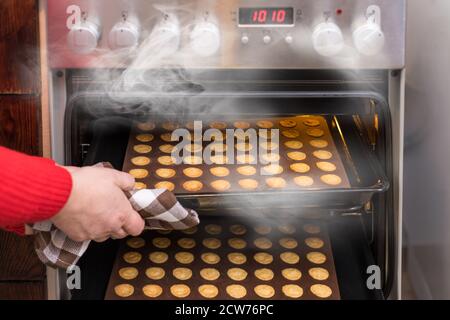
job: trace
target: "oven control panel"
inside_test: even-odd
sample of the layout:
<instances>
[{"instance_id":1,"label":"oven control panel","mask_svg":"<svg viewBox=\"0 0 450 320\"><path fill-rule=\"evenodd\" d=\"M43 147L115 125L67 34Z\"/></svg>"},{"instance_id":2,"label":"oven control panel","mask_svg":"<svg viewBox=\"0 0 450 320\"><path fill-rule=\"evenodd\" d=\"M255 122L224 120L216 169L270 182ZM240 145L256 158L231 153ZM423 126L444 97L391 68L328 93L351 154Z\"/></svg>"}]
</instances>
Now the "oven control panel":
<instances>
[{"instance_id":1,"label":"oven control panel","mask_svg":"<svg viewBox=\"0 0 450 320\"><path fill-rule=\"evenodd\" d=\"M277 0L273 1L259 0L177 0L46 0L47 21L50 64L52 68L136 67L155 68L167 65L176 65L191 68L323 69L394 69L403 68L405 61L405 0Z\"/></svg>"}]
</instances>

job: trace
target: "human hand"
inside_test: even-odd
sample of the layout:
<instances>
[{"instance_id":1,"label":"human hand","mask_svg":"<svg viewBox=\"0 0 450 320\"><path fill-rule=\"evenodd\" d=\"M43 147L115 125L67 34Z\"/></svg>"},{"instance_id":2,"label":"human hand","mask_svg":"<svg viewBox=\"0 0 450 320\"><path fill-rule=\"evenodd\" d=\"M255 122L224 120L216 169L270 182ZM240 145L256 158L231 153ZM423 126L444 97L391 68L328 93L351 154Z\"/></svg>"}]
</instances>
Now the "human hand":
<instances>
[{"instance_id":1,"label":"human hand","mask_svg":"<svg viewBox=\"0 0 450 320\"><path fill-rule=\"evenodd\" d=\"M134 187L135 182L133 177L128 174L108 168L86 167L82 168L66 167L72 177L73 185L71 194L64 208L55 216L51 219L54 225L64 232L70 238L75 241L94 240L98 242L104 241L111 237L116 239L120 239L130 235L136 236L143 232L144 226L144 221L140 215L134 210L123 191L131 191Z\"/></svg>"}]
</instances>

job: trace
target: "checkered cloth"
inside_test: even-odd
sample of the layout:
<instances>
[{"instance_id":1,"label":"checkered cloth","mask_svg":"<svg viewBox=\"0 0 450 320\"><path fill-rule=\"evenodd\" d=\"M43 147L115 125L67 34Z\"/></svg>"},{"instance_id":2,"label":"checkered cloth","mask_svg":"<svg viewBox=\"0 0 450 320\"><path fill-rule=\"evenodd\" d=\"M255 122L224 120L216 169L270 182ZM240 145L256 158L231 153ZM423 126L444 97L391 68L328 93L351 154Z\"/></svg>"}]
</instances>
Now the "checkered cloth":
<instances>
[{"instance_id":1,"label":"checkered cloth","mask_svg":"<svg viewBox=\"0 0 450 320\"><path fill-rule=\"evenodd\" d=\"M150 230L185 230L193 227L199 224L198 214L193 210L184 208L177 200L173 193L167 190L161 189L150 190L149 188L144 190L137 190L126 193L134 210L142 216L145 221L145 229ZM63 232L57 228L49 221L32 224L31 227L35 234L35 249L39 259L45 264L57 268L67 269L75 265L88 248L90 241L80 242L73 241ZM109 163L102 163L96 166L111 167Z\"/></svg>"}]
</instances>

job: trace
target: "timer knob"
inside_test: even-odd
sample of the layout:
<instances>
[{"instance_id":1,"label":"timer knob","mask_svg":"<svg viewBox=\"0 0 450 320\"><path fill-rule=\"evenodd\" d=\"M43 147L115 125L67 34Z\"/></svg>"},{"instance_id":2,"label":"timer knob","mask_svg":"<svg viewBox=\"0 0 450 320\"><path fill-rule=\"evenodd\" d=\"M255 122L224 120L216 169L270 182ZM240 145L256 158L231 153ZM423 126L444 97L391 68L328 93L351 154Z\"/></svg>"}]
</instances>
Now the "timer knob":
<instances>
[{"instance_id":1,"label":"timer knob","mask_svg":"<svg viewBox=\"0 0 450 320\"><path fill-rule=\"evenodd\" d=\"M380 53L384 46L385 42L385 36L380 26L380 18L381 12L379 6L372 6L368 8L368 18L367 22L355 30L353 34L353 39L355 46L360 53L367 56L372 56Z\"/></svg>"},{"instance_id":2,"label":"timer knob","mask_svg":"<svg viewBox=\"0 0 450 320\"><path fill-rule=\"evenodd\" d=\"M167 56L175 54L178 50L180 46L181 38L180 24L178 18L173 15L166 15L164 19L159 22L154 28L150 36L150 40L161 44L160 46L161 54Z\"/></svg>"},{"instance_id":3,"label":"timer knob","mask_svg":"<svg viewBox=\"0 0 450 320\"><path fill-rule=\"evenodd\" d=\"M221 44L221 37L219 29L217 25L211 22L204 21L196 24L190 35L191 43L191 47L196 54L203 57L207 57L212 56L217 53L220 48Z\"/></svg>"},{"instance_id":4,"label":"timer knob","mask_svg":"<svg viewBox=\"0 0 450 320\"><path fill-rule=\"evenodd\" d=\"M101 34L99 26L91 21L85 20L78 24L73 26L69 32L67 39L68 46L74 53L86 55L91 53L97 48L98 44Z\"/></svg>"},{"instance_id":5,"label":"timer knob","mask_svg":"<svg viewBox=\"0 0 450 320\"><path fill-rule=\"evenodd\" d=\"M140 34L139 25L133 23L126 20L117 23L110 32L109 37L109 43L110 47L114 49L129 48L135 47L139 44L139 40Z\"/></svg>"},{"instance_id":6,"label":"timer knob","mask_svg":"<svg viewBox=\"0 0 450 320\"><path fill-rule=\"evenodd\" d=\"M314 48L319 54L323 56L328 57L334 56L340 53L344 47L344 40L343 35L341 30L335 23L331 22L324 22L316 26L312 36Z\"/></svg>"}]
</instances>

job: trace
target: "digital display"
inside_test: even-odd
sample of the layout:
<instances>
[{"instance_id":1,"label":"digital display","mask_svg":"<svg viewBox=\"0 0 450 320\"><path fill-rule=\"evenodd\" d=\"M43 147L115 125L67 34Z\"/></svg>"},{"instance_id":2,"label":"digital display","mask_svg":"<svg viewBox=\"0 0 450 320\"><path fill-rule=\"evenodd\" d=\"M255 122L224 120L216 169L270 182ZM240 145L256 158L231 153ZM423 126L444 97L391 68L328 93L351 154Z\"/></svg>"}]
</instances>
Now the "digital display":
<instances>
[{"instance_id":1,"label":"digital display","mask_svg":"<svg viewBox=\"0 0 450 320\"><path fill-rule=\"evenodd\" d=\"M277 26L290 26L294 25L294 8L278 8L272 7L268 8L239 8L239 26L264 26L268 25Z\"/></svg>"}]
</instances>

